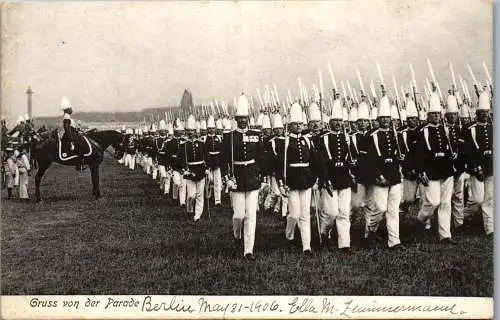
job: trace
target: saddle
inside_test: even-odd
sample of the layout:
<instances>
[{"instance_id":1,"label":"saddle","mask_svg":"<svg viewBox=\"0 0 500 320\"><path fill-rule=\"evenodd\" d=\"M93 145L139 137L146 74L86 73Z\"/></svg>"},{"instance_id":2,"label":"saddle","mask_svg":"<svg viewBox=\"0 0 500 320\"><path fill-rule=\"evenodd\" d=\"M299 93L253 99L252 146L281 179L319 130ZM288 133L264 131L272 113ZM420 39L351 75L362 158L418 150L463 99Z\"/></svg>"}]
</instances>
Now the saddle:
<instances>
[{"instance_id":1,"label":"saddle","mask_svg":"<svg viewBox=\"0 0 500 320\"><path fill-rule=\"evenodd\" d=\"M71 141L63 140L62 137L58 137L58 155L61 161L67 161L75 158L82 157L89 157L92 153L92 146L90 142L87 137L83 136L79 136L78 138Z\"/></svg>"}]
</instances>

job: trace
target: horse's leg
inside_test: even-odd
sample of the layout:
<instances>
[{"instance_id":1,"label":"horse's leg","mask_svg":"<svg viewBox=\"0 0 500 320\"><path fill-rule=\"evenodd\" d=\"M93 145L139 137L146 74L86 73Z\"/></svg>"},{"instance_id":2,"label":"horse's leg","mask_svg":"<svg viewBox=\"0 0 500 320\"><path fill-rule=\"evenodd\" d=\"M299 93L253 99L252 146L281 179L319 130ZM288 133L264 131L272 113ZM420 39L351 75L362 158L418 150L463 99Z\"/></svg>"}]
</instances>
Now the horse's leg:
<instances>
[{"instance_id":1,"label":"horse's leg","mask_svg":"<svg viewBox=\"0 0 500 320\"><path fill-rule=\"evenodd\" d=\"M92 192L96 199L98 199L102 197L100 193L99 182L99 164L94 164L90 165L89 163L89 166L91 171L91 175L93 187Z\"/></svg>"},{"instance_id":2,"label":"horse's leg","mask_svg":"<svg viewBox=\"0 0 500 320\"><path fill-rule=\"evenodd\" d=\"M49 163L38 163L39 167L36 174L35 179L36 188L35 193L36 200L37 202L41 201L40 192L40 186L41 180L45 172L48 168L50 166L51 162L47 162Z\"/></svg>"}]
</instances>

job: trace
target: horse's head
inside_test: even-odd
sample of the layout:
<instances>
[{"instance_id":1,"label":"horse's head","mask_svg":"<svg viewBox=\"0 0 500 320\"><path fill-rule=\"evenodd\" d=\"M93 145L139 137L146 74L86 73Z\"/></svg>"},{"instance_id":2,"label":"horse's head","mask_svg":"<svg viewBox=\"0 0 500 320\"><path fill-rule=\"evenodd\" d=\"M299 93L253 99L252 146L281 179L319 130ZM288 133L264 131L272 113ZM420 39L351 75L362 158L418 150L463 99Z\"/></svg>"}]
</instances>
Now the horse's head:
<instances>
[{"instance_id":1,"label":"horse's head","mask_svg":"<svg viewBox=\"0 0 500 320\"><path fill-rule=\"evenodd\" d=\"M105 150L111 145L114 149L118 149L121 143L123 143L124 139L125 138L123 134L114 130L104 130L106 131L101 131L87 132L87 136L94 141Z\"/></svg>"}]
</instances>

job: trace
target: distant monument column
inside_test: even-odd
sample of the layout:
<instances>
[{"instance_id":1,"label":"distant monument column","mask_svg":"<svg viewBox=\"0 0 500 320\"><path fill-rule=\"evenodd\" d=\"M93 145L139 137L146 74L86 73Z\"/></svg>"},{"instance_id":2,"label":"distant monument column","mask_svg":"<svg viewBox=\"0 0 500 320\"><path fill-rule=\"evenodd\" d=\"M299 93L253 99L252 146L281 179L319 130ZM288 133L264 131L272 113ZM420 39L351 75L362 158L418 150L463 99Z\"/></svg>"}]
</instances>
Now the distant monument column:
<instances>
[{"instance_id":1,"label":"distant monument column","mask_svg":"<svg viewBox=\"0 0 500 320\"><path fill-rule=\"evenodd\" d=\"M32 118L32 97L33 91L32 91L30 86L29 86L26 92L27 96L27 101L28 115L31 120Z\"/></svg>"}]
</instances>

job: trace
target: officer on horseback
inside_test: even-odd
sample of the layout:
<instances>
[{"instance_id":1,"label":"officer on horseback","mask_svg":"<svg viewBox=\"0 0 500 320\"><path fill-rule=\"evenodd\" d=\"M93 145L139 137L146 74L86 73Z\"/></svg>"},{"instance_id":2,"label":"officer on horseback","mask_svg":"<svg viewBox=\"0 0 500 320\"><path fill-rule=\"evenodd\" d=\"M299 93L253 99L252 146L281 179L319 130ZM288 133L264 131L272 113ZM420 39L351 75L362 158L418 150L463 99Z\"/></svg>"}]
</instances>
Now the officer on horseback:
<instances>
[{"instance_id":1,"label":"officer on horseback","mask_svg":"<svg viewBox=\"0 0 500 320\"><path fill-rule=\"evenodd\" d=\"M79 147L82 141L82 138L79 132L76 128L75 121L70 117L73 111L70 103L67 97L63 97L61 101L61 106L63 113L63 130L59 133L59 137L62 144L62 146L69 146L69 151L73 152L79 155L82 159L82 163L76 166L76 169L81 171L85 170L84 162L84 154L83 150Z\"/></svg>"}]
</instances>

